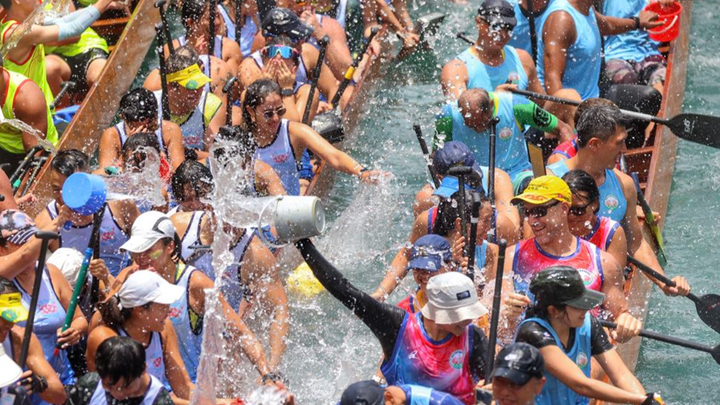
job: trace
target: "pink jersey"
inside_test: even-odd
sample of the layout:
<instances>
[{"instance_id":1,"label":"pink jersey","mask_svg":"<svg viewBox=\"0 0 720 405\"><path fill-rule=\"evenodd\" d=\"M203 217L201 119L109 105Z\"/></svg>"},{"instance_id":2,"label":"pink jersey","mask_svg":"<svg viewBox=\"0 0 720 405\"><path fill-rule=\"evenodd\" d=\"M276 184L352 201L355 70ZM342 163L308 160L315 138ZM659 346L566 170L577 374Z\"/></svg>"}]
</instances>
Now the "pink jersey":
<instances>
[{"instance_id":1,"label":"pink jersey","mask_svg":"<svg viewBox=\"0 0 720 405\"><path fill-rule=\"evenodd\" d=\"M608 217L600 216L591 233L583 238L596 246L603 251L607 251L616 231L620 227L620 223Z\"/></svg>"},{"instance_id":2,"label":"pink jersey","mask_svg":"<svg viewBox=\"0 0 720 405\"><path fill-rule=\"evenodd\" d=\"M441 341L435 341L430 338L424 328L419 314L407 314L403 322L396 345L390 358L385 360L381 366L381 370L389 385L400 385L407 384L420 385L451 394L467 405L475 405L474 381L471 374L469 361L472 347L470 326L461 336L450 335Z\"/></svg>"}]
</instances>

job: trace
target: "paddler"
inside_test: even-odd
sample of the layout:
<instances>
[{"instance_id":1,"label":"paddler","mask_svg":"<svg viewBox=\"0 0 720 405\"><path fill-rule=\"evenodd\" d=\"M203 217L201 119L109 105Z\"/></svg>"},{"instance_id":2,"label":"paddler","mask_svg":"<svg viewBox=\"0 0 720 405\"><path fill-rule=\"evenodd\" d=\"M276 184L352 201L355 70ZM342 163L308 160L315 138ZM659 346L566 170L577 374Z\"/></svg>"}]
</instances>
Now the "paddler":
<instances>
[{"instance_id":1,"label":"paddler","mask_svg":"<svg viewBox=\"0 0 720 405\"><path fill-rule=\"evenodd\" d=\"M146 354L142 343L130 338L122 336L115 336L104 341L97 349L95 361L97 372L89 373L79 379L75 385L67 387L68 397L68 405L150 404L157 405L175 405L170 396L160 380L148 373L145 360Z\"/></svg>"},{"instance_id":2,"label":"paddler","mask_svg":"<svg viewBox=\"0 0 720 405\"><path fill-rule=\"evenodd\" d=\"M99 231L99 240L100 250L99 259L93 261L95 266L106 267L114 277L124 267L126 258L120 250L121 245L128 240L132 223L140 214L136 205L130 200L109 201L105 207ZM63 185L69 176L77 172L86 172L89 168L89 157L79 150L71 149L58 152L51 162L51 172L50 181L54 199L49 202L36 218L38 227L43 228L55 219L64 205L62 194ZM50 249L54 251L61 247L71 247L81 252L85 252L91 238L93 215L82 215L73 212L69 219L72 224L68 230L63 225L59 231L60 238L50 242Z\"/></svg>"},{"instance_id":3,"label":"paddler","mask_svg":"<svg viewBox=\"0 0 720 405\"><path fill-rule=\"evenodd\" d=\"M246 130L251 132L257 145L255 157L273 167L281 179L288 195L300 195L299 173L297 164L303 150L308 149L334 169L353 175L365 183L376 183L380 177L389 175L379 170L369 170L357 162L350 156L334 147L309 126L298 122L291 122L283 117L287 111L282 102L282 94L280 86L272 80L260 79L247 87L243 105L243 124Z\"/></svg>"},{"instance_id":4,"label":"paddler","mask_svg":"<svg viewBox=\"0 0 720 405\"><path fill-rule=\"evenodd\" d=\"M616 163L626 148L625 143L626 134L623 115L617 106L590 106L582 115L577 125L579 150L575 157L548 166L549 171L556 176L562 176L571 170L582 169L595 179L600 192L600 216L606 216L621 223L626 233L628 244L628 252L663 275L663 270L650 246L644 238L636 210L637 194L633 180L626 174L616 168ZM663 291L667 295L687 295L691 288L683 276L676 276L672 279L677 283L677 287L669 287L658 281L651 278Z\"/></svg>"},{"instance_id":5,"label":"paddler","mask_svg":"<svg viewBox=\"0 0 720 405\"><path fill-rule=\"evenodd\" d=\"M4 169L7 175L12 175L25 157L26 153L38 144L38 138L45 139L55 146L60 143L53 123L51 114L42 91L36 83L19 73L6 69L7 62L0 55L0 63L2 67L0 75L0 93L5 95L2 101L2 119L18 119L36 130L37 134L22 130L7 124L0 126L0 161L10 165ZM8 193L6 197L12 198L12 193Z\"/></svg>"},{"instance_id":6,"label":"paddler","mask_svg":"<svg viewBox=\"0 0 720 405\"><path fill-rule=\"evenodd\" d=\"M533 179L523 193L513 200L522 203L523 212L535 236L508 248L504 273L512 276L514 293L510 293L506 301L511 313L521 315L524 309L532 300L528 297L528 286L540 271L551 266L571 266L579 271L589 289L602 292L608 297L603 307L611 314L618 326L611 334L616 341L624 342L639 334L642 324L629 313L628 304L623 291L624 280L623 270L611 254L602 251L591 243L572 234L568 224L568 214L572 201L572 194L567 184L558 177L546 175Z\"/></svg>"},{"instance_id":7,"label":"paddler","mask_svg":"<svg viewBox=\"0 0 720 405\"><path fill-rule=\"evenodd\" d=\"M541 393L546 383L545 372L545 363L542 355L537 348L525 343L512 343L502 348L496 357L491 377L493 397L498 405L504 404L525 405L536 405L536 399Z\"/></svg>"},{"instance_id":8,"label":"paddler","mask_svg":"<svg viewBox=\"0 0 720 405\"><path fill-rule=\"evenodd\" d=\"M121 151L127 140L135 134L145 132L154 132L157 136L159 145L161 149L161 156L169 160L173 171L185 160L183 138L179 126L173 122L161 120L156 100L152 92L145 88L140 87L129 91L122 96L118 111L121 121L103 132L98 148L99 170L103 170L108 167L120 167L122 162Z\"/></svg>"},{"instance_id":9,"label":"paddler","mask_svg":"<svg viewBox=\"0 0 720 405\"><path fill-rule=\"evenodd\" d=\"M212 81L201 69L199 56L196 51L186 45L176 49L174 54L167 59L167 78L170 120L179 125L184 139L185 149L194 149L198 158L206 158L214 136L224 123L226 107L220 98L210 92L205 85ZM162 111L162 89L154 92L157 102L158 110Z\"/></svg>"},{"instance_id":10,"label":"paddler","mask_svg":"<svg viewBox=\"0 0 720 405\"><path fill-rule=\"evenodd\" d=\"M514 13L517 20L517 24L512 34L509 44L517 49L521 49L525 51L536 59L537 55L533 55L533 46L537 47L537 42L540 41L537 26L537 21L542 19L549 4L552 0L521 0L514 4ZM530 21L532 18L536 33L535 38L532 37L530 31ZM535 42L533 45L533 38ZM530 11L532 8L532 14Z\"/></svg>"},{"instance_id":11,"label":"paddler","mask_svg":"<svg viewBox=\"0 0 720 405\"><path fill-rule=\"evenodd\" d=\"M238 20L235 14L236 8L236 1L241 1L240 32L241 37L239 41L242 55L244 58L249 56L252 52L254 42L259 31L260 24L258 10L258 6L256 0L225 0L218 3L218 12L225 27L225 36L231 40L237 42L236 33L236 26Z\"/></svg>"},{"instance_id":12,"label":"paddler","mask_svg":"<svg viewBox=\"0 0 720 405\"><path fill-rule=\"evenodd\" d=\"M17 384L22 385L29 394L33 394L33 402L44 404L62 404L66 399L65 391L57 373L45 358L42 347L35 334L32 334L30 343L28 347L27 370L24 370ZM20 292L13 282L5 278L0 278L0 336L1 346L5 354L15 361L19 361L25 329L17 324L26 321L28 317L28 310L22 305ZM4 394L7 389L3 389Z\"/></svg>"},{"instance_id":13,"label":"paddler","mask_svg":"<svg viewBox=\"0 0 720 405\"><path fill-rule=\"evenodd\" d=\"M621 267L625 267L627 259L627 242L624 230L619 223L608 217L598 216L600 193L594 179L585 171L576 169L568 172L562 178L568 185L572 193L572 204L569 209L568 216L568 222L572 234L592 243L603 251L610 253Z\"/></svg>"},{"instance_id":14,"label":"paddler","mask_svg":"<svg viewBox=\"0 0 720 405\"><path fill-rule=\"evenodd\" d=\"M338 405L404 405L408 404L415 405L462 405L463 403L453 396L444 392L420 385L382 386L376 382L371 380L355 382L346 388Z\"/></svg>"},{"instance_id":15,"label":"paddler","mask_svg":"<svg viewBox=\"0 0 720 405\"><path fill-rule=\"evenodd\" d=\"M535 296L535 304L528 312L528 318L520 325L515 341L527 343L538 348L546 364L545 377L547 381L536 401L536 405L566 405L587 404L593 399L616 403L625 403L645 405L663 405L662 400L658 394L651 393L647 394L640 383L624 364L599 322L589 311L603 303L605 295L600 292L587 289L580 274L575 268L566 266L554 266L541 271L530 284L530 290ZM596 359L614 385L590 378L590 358Z\"/></svg>"},{"instance_id":16,"label":"paddler","mask_svg":"<svg viewBox=\"0 0 720 405\"><path fill-rule=\"evenodd\" d=\"M478 34L476 42L457 57L446 64L443 68L440 79L445 95L452 98L457 99L467 89L481 88L489 92L502 89L509 85L515 86L520 89L524 90L528 89L534 92L544 93L542 85L538 79L534 63L531 56L523 50L519 50L507 44L511 37L514 28L517 22L512 5L507 0L483 0L478 9L478 14L475 18Z\"/></svg>"},{"instance_id":17,"label":"paddler","mask_svg":"<svg viewBox=\"0 0 720 405\"><path fill-rule=\"evenodd\" d=\"M411 314L394 305L379 302L354 286L317 251L308 239L298 242L301 253L316 277L327 290L365 323L379 340L384 356L381 370L389 385L418 384L453 395L467 405L475 405L475 386L479 378L485 374L487 342L486 334L471 322L488 313L487 309L479 302L474 284L467 276L454 272L437 275L427 283L428 301L419 313Z\"/></svg>"},{"instance_id":18,"label":"paddler","mask_svg":"<svg viewBox=\"0 0 720 405\"><path fill-rule=\"evenodd\" d=\"M169 317L177 333L180 353L191 379L195 381L201 354L203 335L203 327L202 320L205 314L206 291L213 289L214 283L210 278L194 267L184 264L180 258L181 245L173 223L168 216L156 211L150 211L138 217L133 225L132 236L121 248L130 252L134 265L122 271L118 277L116 284L121 284L136 268L151 268L167 282L182 287L183 293L179 300L172 305ZM270 369L262 347L248 327L220 294L220 301L223 317L227 320L230 327L229 344L238 345L263 377L263 383L269 380L274 381L278 380L277 373Z\"/></svg>"},{"instance_id":19,"label":"paddler","mask_svg":"<svg viewBox=\"0 0 720 405\"><path fill-rule=\"evenodd\" d=\"M98 81L100 75L107 63L109 55L109 50L106 40L91 28L87 28L75 42L57 46L46 46L47 58L46 63L49 70L60 69L62 81L72 81L78 86L72 90L92 88ZM49 82L54 94L58 94L62 86L62 82ZM74 4L68 4L71 11L75 10Z\"/></svg>"},{"instance_id":20,"label":"paddler","mask_svg":"<svg viewBox=\"0 0 720 405\"><path fill-rule=\"evenodd\" d=\"M451 247L447 240L441 236L432 234L428 234L418 239L413 245L411 250L410 261L408 262L407 269L412 271L414 279L417 285L417 289L397 304L399 307L413 314L420 311L427 301L427 286L428 282L432 277L452 271L455 271L457 266L453 261Z\"/></svg>"},{"instance_id":21,"label":"paddler","mask_svg":"<svg viewBox=\"0 0 720 405\"><path fill-rule=\"evenodd\" d=\"M525 177L532 175L524 133L527 126L558 136L561 141L569 140L573 137L572 129L566 124L534 103L522 97L505 92L489 92L479 88L464 91L456 103L445 105L436 123L437 137L446 141L455 140L464 142L473 152L476 161L481 163L489 161L489 124L494 117L499 119L496 129L497 138L496 149L496 166L509 174L516 190Z\"/></svg>"},{"instance_id":22,"label":"paddler","mask_svg":"<svg viewBox=\"0 0 720 405\"><path fill-rule=\"evenodd\" d=\"M550 165L559 161L569 159L577 155L578 149L577 136L576 132L571 140L560 143L553 151L547 161L547 165ZM604 98L590 98L581 102L574 113L573 120L574 123L578 123L582 115L589 107L597 105L616 106L613 102Z\"/></svg>"}]
</instances>

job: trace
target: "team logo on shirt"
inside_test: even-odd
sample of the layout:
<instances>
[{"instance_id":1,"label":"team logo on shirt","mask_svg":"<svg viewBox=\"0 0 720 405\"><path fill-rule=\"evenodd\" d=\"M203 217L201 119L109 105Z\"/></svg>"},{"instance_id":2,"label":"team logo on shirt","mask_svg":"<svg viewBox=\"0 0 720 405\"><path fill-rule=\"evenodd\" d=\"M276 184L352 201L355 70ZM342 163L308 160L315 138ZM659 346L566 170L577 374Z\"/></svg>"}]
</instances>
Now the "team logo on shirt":
<instances>
[{"instance_id":1,"label":"team logo on shirt","mask_svg":"<svg viewBox=\"0 0 720 405\"><path fill-rule=\"evenodd\" d=\"M595 281L596 277L594 273L587 269L578 269L578 271L586 287L590 285Z\"/></svg>"},{"instance_id":2,"label":"team logo on shirt","mask_svg":"<svg viewBox=\"0 0 720 405\"><path fill-rule=\"evenodd\" d=\"M154 366L154 367L159 368L162 364L163 359L161 357L157 357L153 359L152 362Z\"/></svg>"},{"instance_id":3,"label":"team logo on shirt","mask_svg":"<svg viewBox=\"0 0 720 405\"><path fill-rule=\"evenodd\" d=\"M272 158L273 161L278 164L286 162L288 160L289 154L282 154L278 155L273 155Z\"/></svg>"},{"instance_id":4,"label":"team logo on shirt","mask_svg":"<svg viewBox=\"0 0 720 405\"><path fill-rule=\"evenodd\" d=\"M500 131L498 135L501 140L507 140L511 138L512 137L513 131L509 128L507 127L503 127Z\"/></svg>"},{"instance_id":5,"label":"team logo on shirt","mask_svg":"<svg viewBox=\"0 0 720 405\"><path fill-rule=\"evenodd\" d=\"M580 352L577 357L576 362L577 365L582 369L583 369L588 365L589 361L588 357L584 352Z\"/></svg>"},{"instance_id":6,"label":"team logo on shirt","mask_svg":"<svg viewBox=\"0 0 720 405\"><path fill-rule=\"evenodd\" d=\"M169 313L169 318L179 318L181 314L181 309L178 307L171 307Z\"/></svg>"},{"instance_id":7,"label":"team logo on shirt","mask_svg":"<svg viewBox=\"0 0 720 405\"><path fill-rule=\"evenodd\" d=\"M604 201L604 205L608 210L612 211L618 208L619 204L619 199L615 196L611 194L606 197Z\"/></svg>"},{"instance_id":8,"label":"team logo on shirt","mask_svg":"<svg viewBox=\"0 0 720 405\"><path fill-rule=\"evenodd\" d=\"M451 354L449 359L449 363L451 367L458 370L462 369L464 360L464 354L462 350L456 350Z\"/></svg>"},{"instance_id":9,"label":"team logo on shirt","mask_svg":"<svg viewBox=\"0 0 720 405\"><path fill-rule=\"evenodd\" d=\"M39 306L39 308L40 312L44 314L48 314L57 312L57 308L56 304L49 302Z\"/></svg>"},{"instance_id":10,"label":"team logo on shirt","mask_svg":"<svg viewBox=\"0 0 720 405\"><path fill-rule=\"evenodd\" d=\"M516 72L511 72L508 76L508 82L509 82L516 85L519 84L520 78L519 74Z\"/></svg>"}]
</instances>

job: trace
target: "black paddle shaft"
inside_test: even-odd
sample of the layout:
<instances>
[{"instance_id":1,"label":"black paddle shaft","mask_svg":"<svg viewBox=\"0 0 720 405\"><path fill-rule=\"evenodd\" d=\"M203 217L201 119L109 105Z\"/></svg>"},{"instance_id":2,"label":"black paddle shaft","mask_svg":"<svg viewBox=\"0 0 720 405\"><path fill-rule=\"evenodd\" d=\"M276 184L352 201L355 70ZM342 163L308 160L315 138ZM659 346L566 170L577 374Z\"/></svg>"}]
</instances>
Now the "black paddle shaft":
<instances>
[{"instance_id":1,"label":"black paddle shaft","mask_svg":"<svg viewBox=\"0 0 720 405\"><path fill-rule=\"evenodd\" d=\"M240 49L242 49L241 38L242 24L241 26L242 10L243 0L235 0L235 39L237 44Z\"/></svg>"},{"instance_id":2,"label":"black paddle shaft","mask_svg":"<svg viewBox=\"0 0 720 405\"><path fill-rule=\"evenodd\" d=\"M164 33L166 38L168 42L167 44L170 56L174 54L174 48L171 40L172 36L170 30L170 26L167 20L165 9L165 6L168 0L159 0L154 3L154 7L158 8L161 19L164 29Z\"/></svg>"},{"instance_id":3,"label":"black paddle shaft","mask_svg":"<svg viewBox=\"0 0 720 405\"><path fill-rule=\"evenodd\" d=\"M537 34L535 28L535 20L533 2L535 0L527 0L527 17L528 21L531 40L531 49L533 61L537 64L538 57Z\"/></svg>"},{"instance_id":4,"label":"black paddle shaft","mask_svg":"<svg viewBox=\"0 0 720 405\"><path fill-rule=\"evenodd\" d=\"M35 278L32 293L30 305L28 309L28 317L26 323L19 361L20 368L24 369L27 361L29 346L32 335L34 320L37 307L37 303L39 298L40 285L42 281L42 273L45 266L45 261L48 248L49 242L59 237L58 233L43 231L38 231L34 236L42 240L40 252L35 273Z\"/></svg>"},{"instance_id":5,"label":"black paddle shaft","mask_svg":"<svg viewBox=\"0 0 720 405\"><path fill-rule=\"evenodd\" d=\"M371 43L379 31L379 27L375 27L371 29L371 33L362 47L361 51L353 61L350 67L346 70L344 78L340 84L338 89L331 102L332 107L337 107L340 100L353 77L355 71L359 65L368 49Z\"/></svg>"},{"instance_id":6,"label":"black paddle shaft","mask_svg":"<svg viewBox=\"0 0 720 405\"><path fill-rule=\"evenodd\" d=\"M472 195L473 200L472 204L471 225L470 229L468 259L467 275L474 283L475 277L475 270L476 250L475 246L477 241L477 231L479 220L479 214L482 204L480 194L475 191Z\"/></svg>"},{"instance_id":7,"label":"black paddle shaft","mask_svg":"<svg viewBox=\"0 0 720 405\"><path fill-rule=\"evenodd\" d=\"M209 3L210 7L209 12L209 23L208 56L208 63L210 63L210 57L215 55L215 44L216 26L217 4L217 0L210 0ZM213 70L208 70L211 72Z\"/></svg>"},{"instance_id":8,"label":"black paddle shaft","mask_svg":"<svg viewBox=\"0 0 720 405\"><path fill-rule=\"evenodd\" d=\"M164 48L164 43L169 42L169 38L165 38L164 25L162 22L155 25L155 29L158 41L157 51L159 60L159 68L161 79L161 84L162 94L161 99L162 115L162 119L167 121L170 120L170 115L169 98L167 78L167 71Z\"/></svg>"},{"instance_id":9,"label":"black paddle shaft","mask_svg":"<svg viewBox=\"0 0 720 405\"><path fill-rule=\"evenodd\" d=\"M326 52L330 39L326 34L318 41L319 47L319 52L317 61L312 73L311 82L311 86L309 90L307 101L302 119L303 124L309 125L309 119L315 93L319 79L322 67L324 63Z\"/></svg>"},{"instance_id":10,"label":"black paddle shaft","mask_svg":"<svg viewBox=\"0 0 720 405\"><path fill-rule=\"evenodd\" d=\"M472 168L467 166L458 166L450 169L449 168L448 175L458 177L458 186L461 222L461 234L464 238L465 242L469 240L468 236L467 223L465 208L466 204L465 195L465 176L472 174ZM466 243L463 249L463 256L467 257L468 251L468 244Z\"/></svg>"},{"instance_id":11,"label":"black paddle shaft","mask_svg":"<svg viewBox=\"0 0 720 405\"><path fill-rule=\"evenodd\" d=\"M496 152L496 127L499 122L499 117L494 117L489 124L489 161L488 178L487 182L488 186L488 195L493 213L491 217L491 226L488 239L491 243L497 240L496 228L497 226L494 213L496 212L495 191Z\"/></svg>"},{"instance_id":12,"label":"black paddle shaft","mask_svg":"<svg viewBox=\"0 0 720 405\"><path fill-rule=\"evenodd\" d=\"M485 378L487 383L490 379L490 376L492 372L496 353L497 331L499 322L501 301L502 297L502 287L504 272L505 255L507 246L507 242L505 239L501 239L498 244L499 248L497 268L495 281L495 285L489 335L488 342L488 360Z\"/></svg>"},{"instance_id":13,"label":"black paddle shaft","mask_svg":"<svg viewBox=\"0 0 720 405\"><path fill-rule=\"evenodd\" d=\"M436 189L440 187L441 183L438 176L437 172L429 157L430 153L427 145L424 139L420 125L416 123L412 126L415 133L421 148L424 157L426 161L429 172L430 172L431 178Z\"/></svg>"},{"instance_id":14,"label":"black paddle shaft","mask_svg":"<svg viewBox=\"0 0 720 405\"><path fill-rule=\"evenodd\" d=\"M232 88L237 81L237 77L233 76L227 81L222 90L226 95L226 115L225 124L231 127L232 123L232 112L233 114L232 105Z\"/></svg>"}]
</instances>

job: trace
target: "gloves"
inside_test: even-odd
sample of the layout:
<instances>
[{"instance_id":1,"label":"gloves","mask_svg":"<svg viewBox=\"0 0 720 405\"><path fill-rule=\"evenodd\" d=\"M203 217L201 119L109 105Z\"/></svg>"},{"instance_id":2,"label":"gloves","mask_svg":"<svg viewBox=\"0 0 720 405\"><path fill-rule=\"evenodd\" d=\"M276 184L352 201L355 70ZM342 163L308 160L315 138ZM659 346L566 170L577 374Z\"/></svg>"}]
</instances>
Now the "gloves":
<instances>
[{"instance_id":1,"label":"gloves","mask_svg":"<svg viewBox=\"0 0 720 405\"><path fill-rule=\"evenodd\" d=\"M659 394L655 393L648 393L645 400L641 405L664 405L664 402Z\"/></svg>"}]
</instances>

